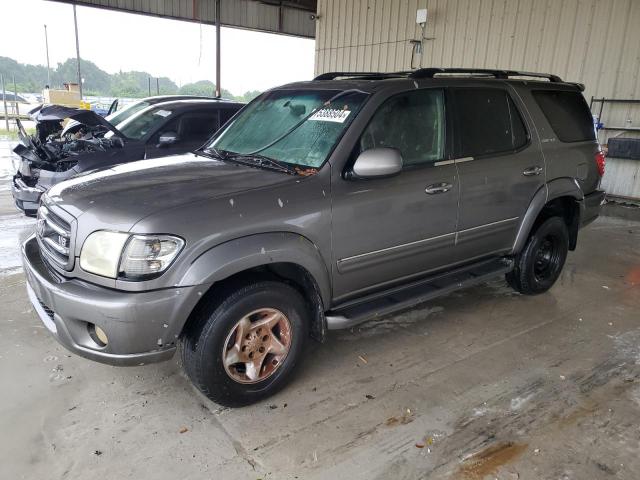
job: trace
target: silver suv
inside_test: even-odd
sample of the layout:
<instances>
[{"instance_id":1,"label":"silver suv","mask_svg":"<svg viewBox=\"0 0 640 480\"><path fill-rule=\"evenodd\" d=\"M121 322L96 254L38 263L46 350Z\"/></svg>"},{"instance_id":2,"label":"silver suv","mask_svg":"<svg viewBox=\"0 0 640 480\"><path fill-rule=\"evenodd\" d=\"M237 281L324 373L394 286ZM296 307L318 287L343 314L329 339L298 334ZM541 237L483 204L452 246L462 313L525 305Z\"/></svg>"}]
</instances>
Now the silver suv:
<instances>
[{"instance_id":1,"label":"silver suv","mask_svg":"<svg viewBox=\"0 0 640 480\"><path fill-rule=\"evenodd\" d=\"M310 336L322 342L328 330L346 328L380 315L387 315L500 274L522 294L539 294L549 289L559 276L569 250L575 249L579 228L596 219L604 193L598 189L605 165L580 86L551 75L495 70L423 69L397 73L332 73L265 92L231 119L206 145L193 153L121 165L59 183L43 197L38 213L37 233L22 245L29 297L43 322L63 346L84 357L115 365L137 365L170 359L180 345L185 369L196 386L213 401L230 406L250 404L275 392L289 380Z\"/></svg>"}]
</instances>

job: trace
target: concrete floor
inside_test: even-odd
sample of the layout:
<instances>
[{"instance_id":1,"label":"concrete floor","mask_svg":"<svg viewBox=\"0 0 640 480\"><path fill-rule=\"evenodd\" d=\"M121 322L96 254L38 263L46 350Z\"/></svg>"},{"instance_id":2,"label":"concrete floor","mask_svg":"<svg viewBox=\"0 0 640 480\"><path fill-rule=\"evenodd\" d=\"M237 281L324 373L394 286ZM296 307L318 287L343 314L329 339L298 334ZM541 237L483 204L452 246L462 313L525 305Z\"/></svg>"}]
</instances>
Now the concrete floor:
<instances>
[{"instance_id":1,"label":"concrete floor","mask_svg":"<svg viewBox=\"0 0 640 480\"><path fill-rule=\"evenodd\" d=\"M0 190L0 379L0 478L23 479L150 478L157 479L294 479L485 479L637 479L640 467L640 209L615 207L581 234L578 250L570 255L560 282L547 294L530 298L513 293L502 280L447 296L408 313L362 325L352 331L334 332L325 345L311 345L294 381L282 392L262 404L235 410L221 408L196 393L175 362L132 368L117 368L94 363L69 354L47 334L27 301L23 274L16 268L18 239L33 228L33 221L23 219L11 208L9 192Z\"/></svg>"}]
</instances>

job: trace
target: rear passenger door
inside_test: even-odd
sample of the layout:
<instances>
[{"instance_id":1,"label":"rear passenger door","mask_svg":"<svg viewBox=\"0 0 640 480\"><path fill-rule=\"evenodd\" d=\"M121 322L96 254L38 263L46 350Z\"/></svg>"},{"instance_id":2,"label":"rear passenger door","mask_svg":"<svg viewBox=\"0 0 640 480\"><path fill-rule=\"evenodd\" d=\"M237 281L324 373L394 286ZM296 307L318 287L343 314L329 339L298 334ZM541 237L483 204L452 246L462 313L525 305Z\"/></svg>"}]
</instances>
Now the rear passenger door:
<instances>
[{"instance_id":1,"label":"rear passenger door","mask_svg":"<svg viewBox=\"0 0 640 480\"><path fill-rule=\"evenodd\" d=\"M445 266L452 261L458 207L458 181L455 164L446 158L445 92L441 89L423 89L399 93L388 98L380 105L361 133L353 151L352 161L363 151L374 148L389 147L399 150L403 158L403 170L393 177L373 179L351 179L340 177L332 185L332 240L334 260L333 282L334 296L338 302L354 294L400 282L406 278Z\"/></svg>"},{"instance_id":2,"label":"rear passenger door","mask_svg":"<svg viewBox=\"0 0 640 480\"><path fill-rule=\"evenodd\" d=\"M545 183L545 163L537 144L531 141L531 128L527 126L530 122L518 99L511 94L511 87L497 87L453 88L453 115L455 126L455 156L461 183L459 219L456 243L457 259L461 262L510 250L515 238L520 219L525 212L534 194Z\"/></svg>"}]
</instances>

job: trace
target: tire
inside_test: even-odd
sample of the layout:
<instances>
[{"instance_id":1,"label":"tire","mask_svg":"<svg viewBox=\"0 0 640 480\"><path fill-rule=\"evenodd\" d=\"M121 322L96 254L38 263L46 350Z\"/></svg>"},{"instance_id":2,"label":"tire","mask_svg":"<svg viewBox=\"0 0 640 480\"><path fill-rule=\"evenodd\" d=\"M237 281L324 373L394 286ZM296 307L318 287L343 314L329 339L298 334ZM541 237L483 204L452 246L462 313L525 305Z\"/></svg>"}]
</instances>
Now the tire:
<instances>
[{"instance_id":1,"label":"tire","mask_svg":"<svg viewBox=\"0 0 640 480\"><path fill-rule=\"evenodd\" d=\"M522 294L533 295L543 293L550 289L559 277L567 257L569 242L569 235L567 225L561 217L551 217L541 223L530 236L522 252L516 256L514 269L506 275L506 279L510 286Z\"/></svg>"},{"instance_id":2,"label":"tire","mask_svg":"<svg viewBox=\"0 0 640 480\"><path fill-rule=\"evenodd\" d=\"M289 285L275 281L261 281L236 288L219 303L210 302L200 308L192 325L185 333L182 343L182 362L187 374L196 387L211 400L223 406L236 407L248 405L270 396L283 387L290 379L294 369L299 362L308 336L308 315L305 301L299 292ZM234 359L246 361L234 363ZM255 354L251 360L247 357Z\"/></svg>"}]
</instances>

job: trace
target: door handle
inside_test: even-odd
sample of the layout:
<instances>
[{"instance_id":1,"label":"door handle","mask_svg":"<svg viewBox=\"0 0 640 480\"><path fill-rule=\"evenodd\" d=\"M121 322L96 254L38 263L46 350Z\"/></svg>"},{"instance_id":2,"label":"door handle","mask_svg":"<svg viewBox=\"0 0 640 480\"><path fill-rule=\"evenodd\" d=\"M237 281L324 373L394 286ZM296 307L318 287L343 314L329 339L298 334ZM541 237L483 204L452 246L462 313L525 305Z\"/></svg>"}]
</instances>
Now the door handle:
<instances>
[{"instance_id":1,"label":"door handle","mask_svg":"<svg viewBox=\"0 0 640 480\"><path fill-rule=\"evenodd\" d=\"M539 166L533 166L525 169L522 173L525 176L533 176L540 175L543 171L543 167Z\"/></svg>"},{"instance_id":2,"label":"door handle","mask_svg":"<svg viewBox=\"0 0 640 480\"><path fill-rule=\"evenodd\" d=\"M428 194L437 194L444 193L450 190L453 186L453 185L449 183L441 182L442 183L438 183L432 184L430 185L425 188L425 192Z\"/></svg>"}]
</instances>

